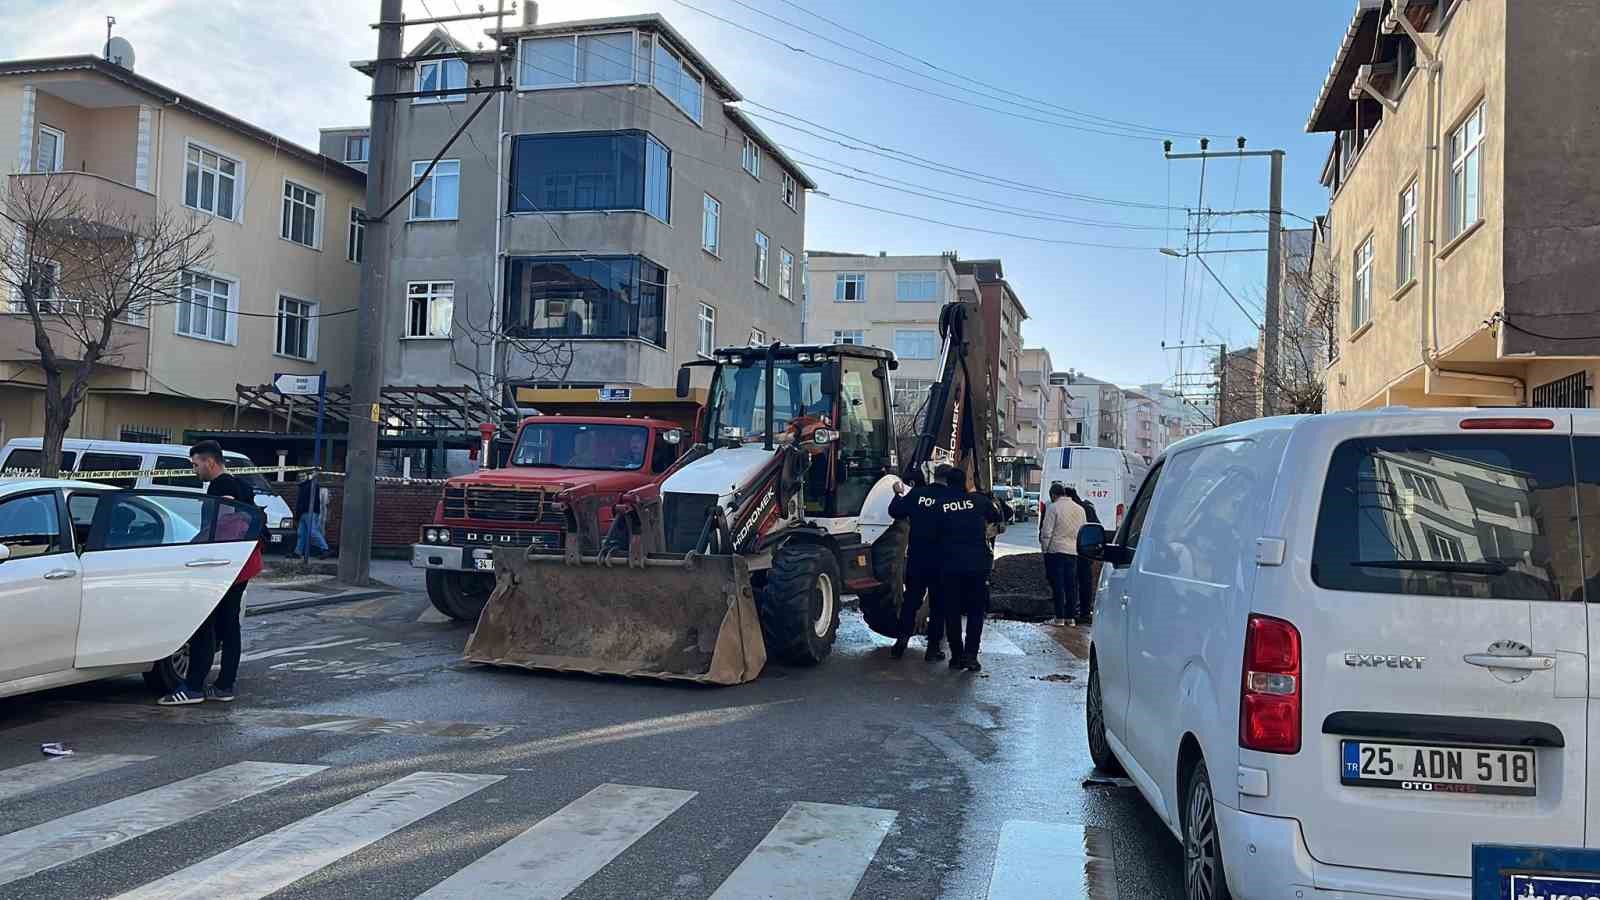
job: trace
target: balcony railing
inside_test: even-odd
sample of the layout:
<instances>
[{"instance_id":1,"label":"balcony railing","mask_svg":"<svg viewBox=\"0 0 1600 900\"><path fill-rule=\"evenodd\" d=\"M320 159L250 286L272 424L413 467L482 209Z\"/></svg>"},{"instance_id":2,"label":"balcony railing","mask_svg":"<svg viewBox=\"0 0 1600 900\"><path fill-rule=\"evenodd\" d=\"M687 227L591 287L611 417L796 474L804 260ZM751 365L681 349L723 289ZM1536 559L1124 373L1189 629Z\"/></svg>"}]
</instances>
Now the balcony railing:
<instances>
[{"instance_id":1,"label":"balcony railing","mask_svg":"<svg viewBox=\"0 0 1600 900\"><path fill-rule=\"evenodd\" d=\"M153 217L156 211L156 198L154 194L95 173L60 171L51 173L22 173L10 175L10 189L18 196L42 190L46 180L57 183L65 178L70 195L80 201L85 212L103 211L107 217L147 219Z\"/></svg>"}]
</instances>

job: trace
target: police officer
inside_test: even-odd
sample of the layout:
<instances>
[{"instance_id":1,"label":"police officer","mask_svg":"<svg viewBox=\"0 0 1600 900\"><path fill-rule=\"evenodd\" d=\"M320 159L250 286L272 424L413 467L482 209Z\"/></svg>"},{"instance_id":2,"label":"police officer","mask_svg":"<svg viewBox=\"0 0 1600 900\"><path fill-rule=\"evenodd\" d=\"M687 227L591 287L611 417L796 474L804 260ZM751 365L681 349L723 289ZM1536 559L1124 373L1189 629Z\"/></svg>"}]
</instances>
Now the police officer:
<instances>
[{"instance_id":1,"label":"police officer","mask_svg":"<svg viewBox=\"0 0 1600 900\"><path fill-rule=\"evenodd\" d=\"M940 502L937 531L946 631L951 650L950 668L981 671L977 658L989 597L989 578L993 563L993 552L989 540L989 525L1002 523L1002 513L990 496L968 491L966 473L956 466L940 466L936 476L947 488ZM966 617L965 642L960 631L962 615Z\"/></svg>"},{"instance_id":2,"label":"police officer","mask_svg":"<svg viewBox=\"0 0 1600 900\"><path fill-rule=\"evenodd\" d=\"M929 610L926 661L932 662L946 658L941 648L945 628L938 582L940 569L937 543L938 507L948 490L941 485L928 485L921 470L912 470L905 483L895 485L897 494L888 507L891 517L909 519L910 529L902 605L899 614L899 632L890 656L897 659L903 657L910 637L914 632L916 615L927 595Z\"/></svg>"}]
</instances>

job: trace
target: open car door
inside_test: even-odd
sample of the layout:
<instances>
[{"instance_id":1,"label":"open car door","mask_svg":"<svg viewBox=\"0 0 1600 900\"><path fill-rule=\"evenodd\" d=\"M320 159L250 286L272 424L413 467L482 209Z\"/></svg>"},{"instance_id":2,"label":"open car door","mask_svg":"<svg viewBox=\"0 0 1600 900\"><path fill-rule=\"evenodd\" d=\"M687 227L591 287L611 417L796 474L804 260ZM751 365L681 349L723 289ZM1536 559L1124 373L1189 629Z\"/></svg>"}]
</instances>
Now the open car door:
<instances>
[{"instance_id":1,"label":"open car door","mask_svg":"<svg viewBox=\"0 0 1600 900\"><path fill-rule=\"evenodd\" d=\"M76 655L76 668L148 663L169 656L185 643L223 598L256 547L265 527L264 513L253 504L181 491L152 489L100 493L82 559L82 607Z\"/></svg>"}]
</instances>

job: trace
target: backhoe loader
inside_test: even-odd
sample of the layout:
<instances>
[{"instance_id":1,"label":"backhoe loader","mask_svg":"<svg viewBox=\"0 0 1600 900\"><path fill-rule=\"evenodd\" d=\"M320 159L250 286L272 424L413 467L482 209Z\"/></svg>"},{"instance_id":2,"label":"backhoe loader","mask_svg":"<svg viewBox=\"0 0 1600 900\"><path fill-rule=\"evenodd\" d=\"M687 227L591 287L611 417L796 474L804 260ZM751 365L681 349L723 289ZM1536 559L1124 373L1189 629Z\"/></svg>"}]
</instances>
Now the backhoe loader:
<instances>
[{"instance_id":1,"label":"backhoe loader","mask_svg":"<svg viewBox=\"0 0 1600 900\"><path fill-rule=\"evenodd\" d=\"M790 665L818 664L829 655L836 636L842 596L856 594L867 626L892 637L898 628L908 531L886 511L902 476L948 463L964 468L977 491L990 491L995 424L989 361L976 304L957 302L941 310L942 374L930 389L911 458L898 460L891 412L893 355L889 350L851 344L732 347L680 368L677 392L687 396L694 367L711 367L707 406L694 442L660 481L624 494L612 509L610 526L596 550L570 539L562 549L504 548L495 550L496 584L464 652L466 660L487 664L728 684L754 680L769 658ZM593 508L566 506L567 535L591 533Z\"/></svg>"}]
</instances>

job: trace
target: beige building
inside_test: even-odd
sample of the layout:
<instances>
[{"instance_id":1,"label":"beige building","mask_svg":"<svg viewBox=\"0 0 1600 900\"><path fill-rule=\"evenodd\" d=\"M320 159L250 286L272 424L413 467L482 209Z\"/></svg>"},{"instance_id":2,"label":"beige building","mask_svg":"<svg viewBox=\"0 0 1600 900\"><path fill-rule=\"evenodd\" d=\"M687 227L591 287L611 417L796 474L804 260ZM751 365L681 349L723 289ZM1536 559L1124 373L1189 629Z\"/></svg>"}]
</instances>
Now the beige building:
<instances>
[{"instance_id":1,"label":"beige building","mask_svg":"<svg viewBox=\"0 0 1600 900\"><path fill-rule=\"evenodd\" d=\"M327 369L331 385L348 384L353 316L340 315L358 302L360 234L352 226L352 210L363 205L363 173L96 56L0 61L0 159L9 163L11 185L52 172L71 179L74 192L146 216L165 210L205 217L215 252L206 269L185 277L180 299L155 307L143 321L130 323L121 358L101 367L67 434L73 437L182 441L185 428L232 426L235 384L264 385L280 372L311 374ZM12 310L10 298L0 298L0 437L37 435L43 432L43 398L28 317Z\"/></svg>"},{"instance_id":2,"label":"beige building","mask_svg":"<svg viewBox=\"0 0 1600 900\"><path fill-rule=\"evenodd\" d=\"M1327 408L1338 410L1397 404L1416 406L1588 405L1600 348L1600 307L1592 297L1600 275L1600 247L1592 228L1600 212L1600 182L1586 161L1600 144L1600 122L1593 114L1592 85L1600 81L1600 8L1589 2L1492 0L1360 0L1306 128L1333 136L1323 180L1331 192L1332 250L1341 302L1327 381Z\"/></svg>"}]
</instances>

